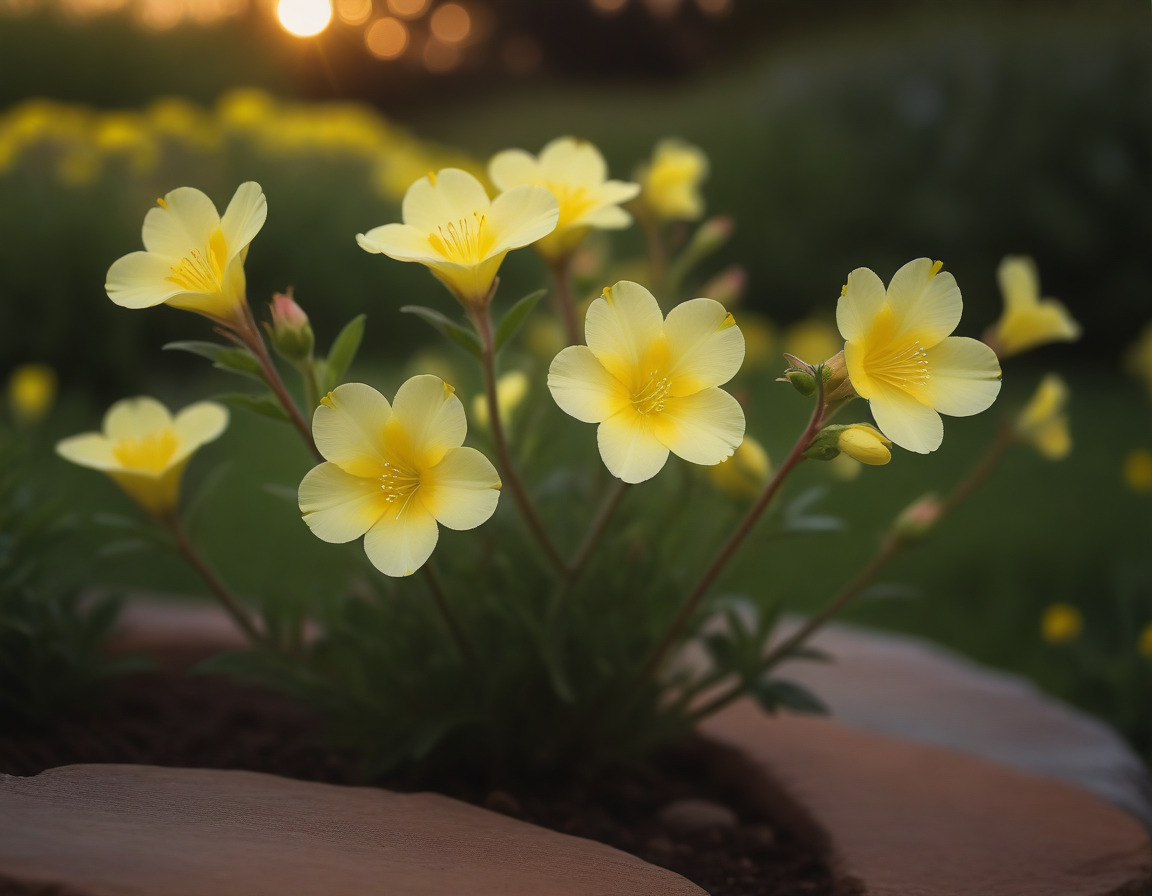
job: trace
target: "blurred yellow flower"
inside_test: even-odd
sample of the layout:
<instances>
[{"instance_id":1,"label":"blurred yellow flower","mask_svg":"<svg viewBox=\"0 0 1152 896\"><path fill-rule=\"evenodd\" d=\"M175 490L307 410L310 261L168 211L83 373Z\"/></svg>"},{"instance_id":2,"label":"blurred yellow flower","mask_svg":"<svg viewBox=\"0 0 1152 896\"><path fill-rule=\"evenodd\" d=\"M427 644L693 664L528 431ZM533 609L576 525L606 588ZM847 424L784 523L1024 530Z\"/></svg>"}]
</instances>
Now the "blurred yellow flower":
<instances>
[{"instance_id":1,"label":"blurred yellow flower","mask_svg":"<svg viewBox=\"0 0 1152 896\"><path fill-rule=\"evenodd\" d=\"M401 386L391 404L375 389L360 383L342 384L324 398L313 417L313 431L318 449L327 460L307 473L299 487L299 505L305 522L317 537L329 543L343 543L365 536L364 550L375 567L387 576L409 576L426 562L438 540L438 523L459 531L475 528L490 518L496 507L501 483L494 466L477 450L462 446L467 431L464 409L451 386L433 375L412 377Z\"/></svg>"},{"instance_id":2,"label":"blurred yellow flower","mask_svg":"<svg viewBox=\"0 0 1152 896\"><path fill-rule=\"evenodd\" d=\"M1015 430L1018 438L1034 446L1041 455L1050 460L1061 460L1071 452L1072 444L1066 411L1068 389L1063 379L1052 372L1044 377L1033 396L1016 419Z\"/></svg>"},{"instance_id":3,"label":"blurred yellow flower","mask_svg":"<svg viewBox=\"0 0 1152 896\"><path fill-rule=\"evenodd\" d=\"M1152 323L1148 323L1143 329L1136 342L1128 348L1125 354L1125 365L1129 372L1143 382L1147 390L1152 394Z\"/></svg>"},{"instance_id":4,"label":"blurred yellow flower","mask_svg":"<svg viewBox=\"0 0 1152 896\"><path fill-rule=\"evenodd\" d=\"M741 312L741 322L740 327L746 341L746 363L749 367L764 368L776 365L779 361L778 347L779 342L775 326L767 316L751 311Z\"/></svg>"},{"instance_id":5,"label":"blurred yellow flower","mask_svg":"<svg viewBox=\"0 0 1152 896\"><path fill-rule=\"evenodd\" d=\"M1138 639L1138 650L1141 656L1148 658L1152 658L1152 623L1150 623L1142 629Z\"/></svg>"},{"instance_id":6,"label":"blurred yellow flower","mask_svg":"<svg viewBox=\"0 0 1152 896\"><path fill-rule=\"evenodd\" d=\"M850 424L838 432L837 445L840 452L864 464L871 465L886 465L891 459L891 449L892 442L874 427L867 423Z\"/></svg>"},{"instance_id":7,"label":"blurred yellow flower","mask_svg":"<svg viewBox=\"0 0 1152 896\"><path fill-rule=\"evenodd\" d=\"M228 415L224 406L210 402L200 402L183 409L174 418L163 404L150 397L123 399L113 405L104 417L102 433L85 433L59 441L55 449L59 455L76 464L105 472L148 512L161 517L174 513L178 505L182 473L193 452L203 445L216 439L227 427Z\"/></svg>"},{"instance_id":8,"label":"blurred yellow flower","mask_svg":"<svg viewBox=\"0 0 1152 896\"><path fill-rule=\"evenodd\" d=\"M1081 333L1081 328L1059 301L1049 298L1041 299L1038 275L1033 260L1025 256L1009 256L1002 260L997 275L1005 306L1003 314L987 333L986 340L1001 359L1050 342L1077 340Z\"/></svg>"},{"instance_id":9,"label":"blurred yellow flower","mask_svg":"<svg viewBox=\"0 0 1152 896\"><path fill-rule=\"evenodd\" d=\"M704 202L700 192L701 183L708 177L709 165L707 156L697 147L677 139L666 139L657 144L651 161L642 168L637 178L641 185L641 198L657 217L666 220L697 220L703 215Z\"/></svg>"},{"instance_id":10,"label":"blurred yellow flower","mask_svg":"<svg viewBox=\"0 0 1152 896\"><path fill-rule=\"evenodd\" d=\"M752 499L761 494L767 484L771 471L770 458L760 442L751 436L746 435L731 457L717 464L707 467L707 474L715 486L733 497L740 499Z\"/></svg>"},{"instance_id":11,"label":"blurred yellow flower","mask_svg":"<svg viewBox=\"0 0 1152 896\"><path fill-rule=\"evenodd\" d=\"M607 164L598 149L591 143L571 137L560 137L549 142L537 157L521 149L504 150L489 161L488 171L490 179L500 190L507 191L527 184L545 188L555 195L559 205L559 218L554 231L536 243L537 250L548 259L555 261L567 257L580 243L588 229L619 229L631 225L631 216L619 205L637 196L640 184L607 179Z\"/></svg>"},{"instance_id":12,"label":"blurred yellow flower","mask_svg":"<svg viewBox=\"0 0 1152 896\"><path fill-rule=\"evenodd\" d=\"M731 456L744 437L744 411L732 396L718 387L735 376L744 358L744 339L732 316L719 303L702 297L674 307L665 319L653 294L635 282L620 281L594 300L587 312L585 330L587 345L568 346L557 355L549 368L548 385L560 409L583 422L598 423L598 444L603 461L613 475L631 484L648 480L662 469L670 451L691 463L714 465Z\"/></svg>"},{"instance_id":13,"label":"blurred yellow flower","mask_svg":"<svg viewBox=\"0 0 1152 896\"><path fill-rule=\"evenodd\" d=\"M498 407L501 419L506 425L529 392L529 379L522 371L514 370L499 377L496 386ZM491 424L487 396L481 393L473 397L472 408L473 418L477 425L487 428Z\"/></svg>"},{"instance_id":14,"label":"blurred yellow flower","mask_svg":"<svg viewBox=\"0 0 1152 896\"><path fill-rule=\"evenodd\" d=\"M1066 603L1056 603L1048 607L1043 614L1041 622L1041 630L1043 638L1047 643L1054 645L1066 644L1078 638L1083 628L1083 617L1078 609Z\"/></svg>"},{"instance_id":15,"label":"blurred yellow flower","mask_svg":"<svg viewBox=\"0 0 1152 896\"><path fill-rule=\"evenodd\" d=\"M944 431L940 415L969 416L989 408L1000 391L1000 367L994 351L976 339L949 336L959 322L962 309L961 294L951 273L940 273L941 263L924 258L912 261L897 270L886 291L878 275L866 268L857 268L849 276L837 308L837 323L845 341L845 360L851 384L860 396L867 399L879 429L891 440L907 450L924 454L939 448Z\"/></svg>"},{"instance_id":16,"label":"blurred yellow flower","mask_svg":"<svg viewBox=\"0 0 1152 896\"><path fill-rule=\"evenodd\" d=\"M835 327L822 318L813 317L801 320L791 325L782 333L781 340L782 350L812 364L818 364L832 357L841 351L843 347L842 339L838 335Z\"/></svg>"},{"instance_id":17,"label":"blurred yellow flower","mask_svg":"<svg viewBox=\"0 0 1152 896\"><path fill-rule=\"evenodd\" d=\"M558 214L556 198L542 187L526 185L509 190L491 201L479 180L461 169L447 168L419 179L409 187L402 204L403 224L385 224L355 237L365 252L384 254L396 260L424 263L466 308L487 307L495 275L507 252L537 241L555 228Z\"/></svg>"},{"instance_id":18,"label":"blurred yellow flower","mask_svg":"<svg viewBox=\"0 0 1152 896\"><path fill-rule=\"evenodd\" d=\"M1152 492L1152 451L1143 448L1130 450L1124 458L1122 471L1124 480L1127 487L1136 492Z\"/></svg>"},{"instance_id":19,"label":"blurred yellow flower","mask_svg":"<svg viewBox=\"0 0 1152 896\"><path fill-rule=\"evenodd\" d=\"M222 218L209 198L197 189L182 186L168 193L145 216L142 235L145 251L136 251L117 260L108 271L106 289L113 302L127 308L142 308L164 304L201 314L229 328L243 329L247 326L244 263L250 243L265 223L268 203L258 183L247 182L239 186Z\"/></svg>"},{"instance_id":20,"label":"blurred yellow flower","mask_svg":"<svg viewBox=\"0 0 1152 896\"><path fill-rule=\"evenodd\" d=\"M10 376L8 384L8 400L14 417L20 424L34 424L43 418L49 411L55 398L57 387L57 376L52 368L44 364L25 364L16 368Z\"/></svg>"}]
</instances>

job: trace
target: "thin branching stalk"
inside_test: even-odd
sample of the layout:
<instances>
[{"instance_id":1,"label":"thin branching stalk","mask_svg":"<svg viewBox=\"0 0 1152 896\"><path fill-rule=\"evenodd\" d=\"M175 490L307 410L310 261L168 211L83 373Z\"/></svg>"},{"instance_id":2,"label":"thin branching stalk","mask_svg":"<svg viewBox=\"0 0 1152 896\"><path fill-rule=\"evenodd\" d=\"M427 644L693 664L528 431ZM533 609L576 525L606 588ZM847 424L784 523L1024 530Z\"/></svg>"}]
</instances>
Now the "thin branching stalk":
<instances>
[{"instance_id":1,"label":"thin branching stalk","mask_svg":"<svg viewBox=\"0 0 1152 896\"><path fill-rule=\"evenodd\" d=\"M564 326L567 345L581 345L582 339L578 315L572 289L571 274L571 255L566 255L550 265L555 288L555 304Z\"/></svg>"},{"instance_id":2,"label":"thin branching stalk","mask_svg":"<svg viewBox=\"0 0 1152 896\"><path fill-rule=\"evenodd\" d=\"M614 484L604 497L582 541L567 566L569 580L574 581L581 573L599 544L620 502L628 488L628 483L621 480L615 480Z\"/></svg>"},{"instance_id":3,"label":"thin branching stalk","mask_svg":"<svg viewBox=\"0 0 1152 896\"><path fill-rule=\"evenodd\" d=\"M448 601L442 584L430 561L421 566L421 572L454 642L465 661L479 672L480 668L477 657L454 614Z\"/></svg>"}]
</instances>

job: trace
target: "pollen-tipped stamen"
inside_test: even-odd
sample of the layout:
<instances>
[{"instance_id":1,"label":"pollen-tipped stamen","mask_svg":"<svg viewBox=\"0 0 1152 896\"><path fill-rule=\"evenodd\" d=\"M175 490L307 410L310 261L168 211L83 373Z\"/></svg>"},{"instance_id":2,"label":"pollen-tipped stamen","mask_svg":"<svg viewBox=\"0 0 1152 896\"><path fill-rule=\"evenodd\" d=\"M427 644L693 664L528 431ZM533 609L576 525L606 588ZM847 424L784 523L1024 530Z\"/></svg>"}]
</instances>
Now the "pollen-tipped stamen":
<instances>
[{"instance_id":1,"label":"pollen-tipped stamen","mask_svg":"<svg viewBox=\"0 0 1152 896\"><path fill-rule=\"evenodd\" d=\"M379 478L381 488L384 493L386 504L397 505L396 514L397 520L402 515L415 495L420 485L420 476L418 472L403 466L385 462L384 471Z\"/></svg>"},{"instance_id":2,"label":"pollen-tipped stamen","mask_svg":"<svg viewBox=\"0 0 1152 896\"><path fill-rule=\"evenodd\" d=\"M670 380L666 377L658 377L659 370L649 371L648 380L643 389L632 397L632 405L639 414L646 414L658 413L664 410L664 401L671 388Z\"/></svg>"},{"instance_id":3,"label":"pollen-tipped stamen","mask_svg":"<svg viewBox=\"0 0 1152 896\"><path fill-rule=\"evenodd\" d=\"M922 387L931 378L931 371L927 358L927 352L921 345L920 340L911 343L900 346L887 346L882 350L873 354L867 359L866 364L871 376L898 387Z\"/></svg>"}]
</instances>

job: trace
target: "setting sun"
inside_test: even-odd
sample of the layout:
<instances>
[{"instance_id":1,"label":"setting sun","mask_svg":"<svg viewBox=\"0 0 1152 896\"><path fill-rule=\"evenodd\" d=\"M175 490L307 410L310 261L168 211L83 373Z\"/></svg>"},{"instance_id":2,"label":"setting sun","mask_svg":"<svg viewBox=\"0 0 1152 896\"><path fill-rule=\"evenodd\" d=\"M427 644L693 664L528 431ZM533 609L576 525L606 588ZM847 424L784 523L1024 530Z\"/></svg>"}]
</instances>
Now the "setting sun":
<instances>
[{"instance_id":1,"label":"setting sun","mask_svg":"<svg viewBox=\"0 0 1152 896\"><path fill-rule=\"evenodd\" d=\"M277 15L282 26L289 32L298 37L309 37L319 34L328 26L332 17L332 7L329 0L278 0Z\"/></svg>"}]
</instances>

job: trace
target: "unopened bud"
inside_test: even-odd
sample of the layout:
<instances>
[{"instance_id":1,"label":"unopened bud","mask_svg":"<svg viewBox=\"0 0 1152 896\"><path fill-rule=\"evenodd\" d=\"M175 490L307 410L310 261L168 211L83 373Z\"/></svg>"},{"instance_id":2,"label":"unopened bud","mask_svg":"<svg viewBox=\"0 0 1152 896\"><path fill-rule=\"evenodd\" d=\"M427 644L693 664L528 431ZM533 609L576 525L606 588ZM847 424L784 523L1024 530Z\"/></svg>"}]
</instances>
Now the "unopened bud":
<instances>
[{"instance_id":1,"label":"unopened bud","mask_svg":"<svg viewBox=\"0 0 1152 896\"><path fill-rule=\"evenodd\" d=\"M700 294L719 302L729 309L739 305L743 297L748 278L745 269L737 264L725 269L705 283L701 290Z\"/></svg>"},{"instance_id":2,"label":"unopened bud","mask_svg":"<svg viewBox=\"0 0 1152 896\"><path fill-rule=\"evenodd\" d=\"M290 288L287 293L277 293L270 304L272 323L269 332L274 347L288 361L304 361L311 357L315 342L314 335L307 315L294 299Z\"/></svg>"},{"instance_id":3,"label":"unopened bud","mask_svg":"<svg viewBox=\"0 0 1152 896\"><path fill-rule=\"evenodd\" d=\"M927 536L939 518L942 508L939 498L933 493L929 493L916 500L898 515L891 528L891 536L896 539L907 542L920 540Z\"/></svg>"},{"instance_id":4,"label":"unopened bud","mask_svg":"<svg viewBox=\"0 0 1152 896\"><path fill-rule=\"evenodd\" d=\"M39 422L49 411L54 401L57 389L57 377L54 370L47 365L34 363L22 365L14 370L8 382L8 398L12 413L17 422L23 425L30 425Z\"/></svg>"},{"instance_id":5,"label":"unopened bud","mask_svg":"<svg viewBox=\"0 0 1152 896\"><path fill-rule=\"evenodd\" d=\"M824 395L826 404L832 409L840 407L858 396L849 378L843 349L823 363L822 370L824 381Z\"/></svg>"},{"instance_id":6,"label":"unopened bud","mask_svg":"<svg viewBox=\"0 0 1152 896\"><path fill-rule=\"evenodd\" d=\"M802 395L807 397L813 395L816 390L816 381L814 376L810 373L806 371L798 369L790 369L785 371L781 379L790 383Z\"/></svg>"},{"instance_id":7,"label":"unopened bud","mask_svg":"<svg viewBox=\"0 0 1152 896\"><path fill-rule=\"evenodd\" d=\"M862 463L870 465L886 465L891 459L891 449L892 442L873 426L865 423L847 425L839 432L837 444L840 452Z\"/></svg>"}]
</instances>

